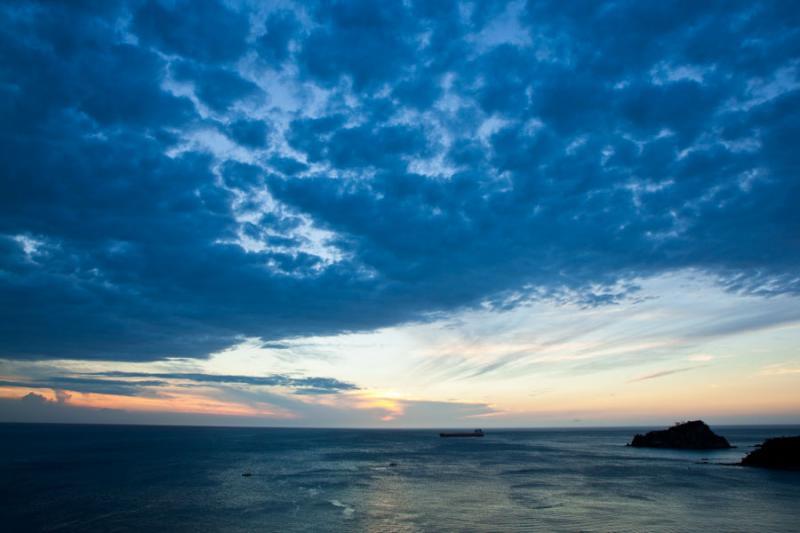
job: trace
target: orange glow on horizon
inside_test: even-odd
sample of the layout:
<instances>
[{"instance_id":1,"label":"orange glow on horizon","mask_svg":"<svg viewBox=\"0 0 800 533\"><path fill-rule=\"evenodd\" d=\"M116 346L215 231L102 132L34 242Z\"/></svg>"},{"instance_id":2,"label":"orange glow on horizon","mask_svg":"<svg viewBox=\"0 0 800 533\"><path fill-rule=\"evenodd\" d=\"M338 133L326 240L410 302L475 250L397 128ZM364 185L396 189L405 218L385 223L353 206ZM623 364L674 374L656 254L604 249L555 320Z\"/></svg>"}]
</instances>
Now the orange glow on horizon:
<instances>
[{"instance_id":1,"label":"orange glow on horizon","mask_svg":"<svg viewBox=\"0 0 800 533\"><path fill-rule=\"evenodd\" d=\"M158 397L125 396L95 393L85 393L67 390L61 390L69 396L62 403L69 406L91 409L113 409L138 412L168 412L235 416L263 416L287 419L296 417L293 413L263 404L257 407L218 400L200 395L167 393L163 393ZM50 389L34 389L27 387L1 387L0 398L19 399L30 393L37 394L52 402L58 401L55 391Z\"/></svg>"}]
</instances>

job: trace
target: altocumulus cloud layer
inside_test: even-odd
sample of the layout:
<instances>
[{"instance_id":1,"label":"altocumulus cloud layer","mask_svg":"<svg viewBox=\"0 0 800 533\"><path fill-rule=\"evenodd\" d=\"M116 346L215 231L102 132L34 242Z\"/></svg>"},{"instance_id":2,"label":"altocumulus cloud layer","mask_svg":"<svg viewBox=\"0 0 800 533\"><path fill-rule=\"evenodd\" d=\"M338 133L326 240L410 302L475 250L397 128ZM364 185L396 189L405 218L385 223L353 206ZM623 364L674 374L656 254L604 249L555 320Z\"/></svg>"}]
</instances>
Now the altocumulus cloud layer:
<instances>
[{"instance_id":1,"label":"altocumulus cloud layer","mask_svg":"<svg viewBox=\"0 0 800 533\"><path fill-rule=\"evenodd\" d=\"M799 152L800 138L800 12L792 2L515 2L333 2L269 5L258 2L6 2L0 8L0 299L0 354L6 358L76 358L151 360L171 356L201 357L251 336L266 340L372 329L476 305L510 306L525 298L567 295L590 304L604 304L635 288L627 281L687 268L707 272L732 291L772 294L800 292Z\"/></svg>"}]
</instances>

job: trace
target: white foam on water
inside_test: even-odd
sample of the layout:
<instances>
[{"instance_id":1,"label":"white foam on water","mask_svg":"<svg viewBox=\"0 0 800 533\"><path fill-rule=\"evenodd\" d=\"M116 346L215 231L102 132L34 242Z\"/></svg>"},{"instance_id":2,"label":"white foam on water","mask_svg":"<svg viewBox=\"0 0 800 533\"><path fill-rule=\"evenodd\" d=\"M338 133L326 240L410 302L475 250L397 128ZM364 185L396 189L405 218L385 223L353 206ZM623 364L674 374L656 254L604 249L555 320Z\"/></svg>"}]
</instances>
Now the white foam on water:
<instances>
[{"instance_id":1,"label":"white foam on water","mask_svg":"<svg viewBox=\"0 0 800 533\"><path fill-rule=\"evenodd\" d=\"M328 500L331 504L342 509L342 513L345 518L351 518L354 512L353 508L339 501L334 499L335 500Z\"/></svg>"}]
</instances>

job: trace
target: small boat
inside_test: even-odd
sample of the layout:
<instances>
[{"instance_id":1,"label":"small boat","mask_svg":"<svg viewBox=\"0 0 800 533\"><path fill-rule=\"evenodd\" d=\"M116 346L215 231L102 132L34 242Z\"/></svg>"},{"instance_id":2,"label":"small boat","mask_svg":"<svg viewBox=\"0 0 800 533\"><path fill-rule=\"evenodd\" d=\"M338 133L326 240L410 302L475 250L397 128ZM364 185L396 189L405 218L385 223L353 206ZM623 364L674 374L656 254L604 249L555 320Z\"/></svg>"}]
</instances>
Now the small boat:
<instances>
[{"instance_id":1,"label":"small boat","mask_svg":"<svg viewBox=\"0 0 800 533\"><path fill-rule=\"evenodd\" d=\"M445 432L439 433L440 437L484 437L484 432L480 429L476 429L472 432Z\"/></svg>"}]
</instances>

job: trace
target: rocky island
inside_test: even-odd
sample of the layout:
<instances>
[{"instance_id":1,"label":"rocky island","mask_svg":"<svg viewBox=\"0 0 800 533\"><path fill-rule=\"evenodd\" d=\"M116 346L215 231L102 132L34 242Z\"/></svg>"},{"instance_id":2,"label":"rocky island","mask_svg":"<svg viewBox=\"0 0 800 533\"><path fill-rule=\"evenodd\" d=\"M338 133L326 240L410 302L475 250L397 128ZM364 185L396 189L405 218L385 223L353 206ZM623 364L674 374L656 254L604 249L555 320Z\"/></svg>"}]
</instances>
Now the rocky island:
<instances>
[{"instance_id":1,"label":"rocky island","mask_svg":"<svg viewBox=\"0 0 800 533\"><path fill-rule=\"evenodd\" d=\"M665 430L652 431L643 435L639 434L635 435L629 446L638 447L669 448L693 450L727 449L732 447L725 438L716 434L701 419L677 424Z\"/></svg>"},{"instance_id":2,"label":"rocky island","mask_svg":"<svg viewBox=\"0 0 800 533\"><path fill-rule=\"evenodd\" d=\"M777 469L800 470L800 436L788 437L771 438L766 440L753 451L748 454L740 463L743 466L748 466Z\"/></svg>"}]
</instances>

